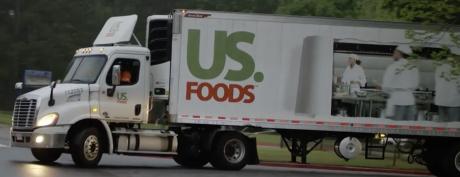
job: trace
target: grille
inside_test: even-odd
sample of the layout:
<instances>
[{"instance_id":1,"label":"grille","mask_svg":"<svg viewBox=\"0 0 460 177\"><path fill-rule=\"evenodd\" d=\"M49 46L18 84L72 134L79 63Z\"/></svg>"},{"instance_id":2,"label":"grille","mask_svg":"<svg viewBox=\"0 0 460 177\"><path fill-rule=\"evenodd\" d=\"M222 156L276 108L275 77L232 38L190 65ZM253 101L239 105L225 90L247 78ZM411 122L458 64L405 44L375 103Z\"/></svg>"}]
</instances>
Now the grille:
<instances>
[{"instance_id":1,"label":"grille","mask_svg":"<svg viewBox=\"0 0 460 177\"><path fill-rule=\"evenodd\" d=\"M21 100L16 100L13 113L13 127L22 128L31 128L34 126L36 114L36 107L37 101L34 99L26 100L28 99L19 99Z\"/></svg>"}]
</instances>

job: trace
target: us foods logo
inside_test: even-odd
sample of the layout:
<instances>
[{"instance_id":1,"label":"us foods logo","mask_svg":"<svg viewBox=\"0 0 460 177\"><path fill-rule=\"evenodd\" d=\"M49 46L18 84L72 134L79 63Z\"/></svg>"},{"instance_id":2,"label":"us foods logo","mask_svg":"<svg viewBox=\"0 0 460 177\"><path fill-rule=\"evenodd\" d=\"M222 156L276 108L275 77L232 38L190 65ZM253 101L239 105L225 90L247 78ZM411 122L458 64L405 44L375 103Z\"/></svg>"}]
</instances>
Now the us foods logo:
<instances>
[{"instance_id":1,"label":"us foods logo","mask_svg":"<svg viewBox=\"0 0 460 177\"><path fill-rule=\"evenodd\" d=\"M187 65L189 70L193 76L203 80L211 80L223 74L225 80L233 82L238 82L247 80L251 78L256 82L262 82L264 78L263 72L255 72L255 63L251 55L237 47L237 43L247 43L252 44L255 37L253 33L240 31L229 34L225 31L215 31L214 52L213 62L210 68L203 68L200 63L200 30L192 29L188 31ZM234 83L230 84L226 83L222 83L212 84L208 82L204 82L188 81L186 88L186 99L190 100L194 94L200 101L208 101L212 99L218 102L245 103L251 103L255 100L255 96L253 92L255 85L251 84L245 85ZM237 70L230 69L224 72L224 68L226 64L227 57L241 64L241 69Z\"/></svg>"}]
</instances>

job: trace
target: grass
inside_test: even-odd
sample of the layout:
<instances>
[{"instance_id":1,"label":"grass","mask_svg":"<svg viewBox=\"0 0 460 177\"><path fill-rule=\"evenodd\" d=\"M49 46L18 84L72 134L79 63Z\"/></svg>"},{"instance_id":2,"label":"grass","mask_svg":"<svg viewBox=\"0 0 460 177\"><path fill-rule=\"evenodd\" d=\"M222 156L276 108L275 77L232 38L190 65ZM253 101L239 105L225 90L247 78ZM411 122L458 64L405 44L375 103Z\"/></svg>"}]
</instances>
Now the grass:
<instances>
[{"instance_id":1,"label":"grass","mask_svg":"<svg viewBox=\"0 0 460 177\"><path fill-rule=\"evenodd\" d=\"M424 166L416 164L410 164L405 161L404 158L397 158L395 167L393 164L393 158L391 153L387 153L387 158L384 160L369 160L364 158L364 154L354 159L347 161L343 160L336 156L334 152L326 151L312 151L307 158L307 162L313 164L337 165L346 166L362 167L377 168L386 168L409 169L415 169L422 170L426 169ZM260 160L264 161L285 162L290 162L290 155L289 151L285 148L283 149L279 148L265 147L258 147L258 151Z\"/></svg>"},{"instance_id":2,"label":"grass","mask_svg":"<svg viewBox=\"0 0 460 177\"><path fill-rule=\"evenodd\" d=\"M1 111L0 112L0 124L11 125L11 112Z\"/></svg>"},{"instance_id":3,"label":"grass","mask_svg":"<svg viewBox=\"0 0 460 177\"><path fill-rule=\"evenodd\" d=\"M398 169L419 170L425 170L427 167L417 164L409 164L406 159L407 159L407 155L401 155L394 159L394 154L387 151L385 160L373 160L365 159L364 153L356 158L348 161L339 158L335 154L331 149L334 142L335 141L326 139L323 141L323 145L319 146L307 156L307 162L313 164L335 165L348 166L360 167L379 168L394 168ZM285 162L290 162L290 154L287 148L280 148L280 136L276 134L261 134L257 136L258 148L258 152L260 160L264 161ZM396 159L395 166L393 160ZM300 161L300 158L297 160Z\"/></svg>"}]
</instances>

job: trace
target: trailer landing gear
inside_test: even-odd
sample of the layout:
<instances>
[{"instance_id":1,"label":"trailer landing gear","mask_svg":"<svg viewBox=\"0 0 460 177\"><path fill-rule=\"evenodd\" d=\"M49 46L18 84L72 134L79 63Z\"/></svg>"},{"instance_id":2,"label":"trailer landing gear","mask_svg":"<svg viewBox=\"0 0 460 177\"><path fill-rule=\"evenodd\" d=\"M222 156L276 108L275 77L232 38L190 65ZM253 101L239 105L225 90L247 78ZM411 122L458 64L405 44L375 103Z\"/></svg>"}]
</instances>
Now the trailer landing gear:
<instances>
[{"instance_id":1,"label":"trailer landing gear","mask_svg":"<svg viewBox=\"0 0 460 177\"><path fill-rule=\"evenodd\" d=\"M297 157L301 157L301 163L306 164L307 162L307 158L308 154L320 144L322 143L323 138L314 136L310 137L294 136L287 136L287 134L280 133L283 141L290 152L291 154L291 162L297 162ZM310 142L313 145L309 146Z\"/></svg>"}]
</instances>

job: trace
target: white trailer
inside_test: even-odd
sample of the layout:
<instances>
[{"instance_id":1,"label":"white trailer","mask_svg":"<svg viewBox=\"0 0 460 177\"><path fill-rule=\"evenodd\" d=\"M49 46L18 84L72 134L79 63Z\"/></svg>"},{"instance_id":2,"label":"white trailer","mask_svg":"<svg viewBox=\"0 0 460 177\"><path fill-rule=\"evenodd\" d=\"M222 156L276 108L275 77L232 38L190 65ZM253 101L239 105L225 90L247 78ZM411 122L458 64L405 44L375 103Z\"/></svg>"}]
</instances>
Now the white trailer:
<instances>
[{"instance_id":1,"label":"white trailer","mask_svg":"<svg viewBox=\"0 0 460 177\"><path fill-rule=\"evenodd\" d=\"M281 134L291 152L293 160L300 155L304 163L309 150L307 143L319 144L324 137L337 138L336 154L345 159L351 159L361 152L361 141L365 141L366 158L384 158L388 138L407 138L412 145L409 154L412 160L426 165L436 175L458 176L460 172L460 121L442 122L434 121L433 117L423 116L418 120L398 121L376 115L378 110L373 108L385 102L383 94L378 88L362 88L366 94L377 93L375 97L366 96L339 95L333 82L343 67L344 56L349 53L359 54L369 61L369 75L378 79L382 62L391 61L390 56L397 45L412 43L404 37L407 30L424 30L426 26L411 24L310 17L295 17L186 10L175 10L171 15L155 15L148 17L145 48L132 33L138 16L112 17L107 21L92 47L77 50L63 83L56 84L19 96L15 104L11 134L13 146L31 148L35 158L45 162L55 161L63 153L70 153L77 165L87 167L96 166L103 153L137 155L160 155L173 156L179 164L189 167L201 167L210 162L215 168L237 170L258 162L255 139L244 133L248 128L258 130L274 130ZM356 108L355 116L339 116L334 113L334 103L351 101ZM436 42L423 44L425 50L435 50L441 46L450 46L452 51L458 51L447 35L440 35ZM416 99L420 112L436 112L422 106L433 105L432 92L418 91L413 94L423 95L425 99ZM430 60L423 60L418 66L426 78L421 80L422 85L432 83L429 77L432 72ZM168 122L169 128L164 130L143 129L141 124L161 122ZM382 151L379 157L371 156L373 148ZM139 45L130 44L132 36Z\"/></svg>"}]
</instances>

